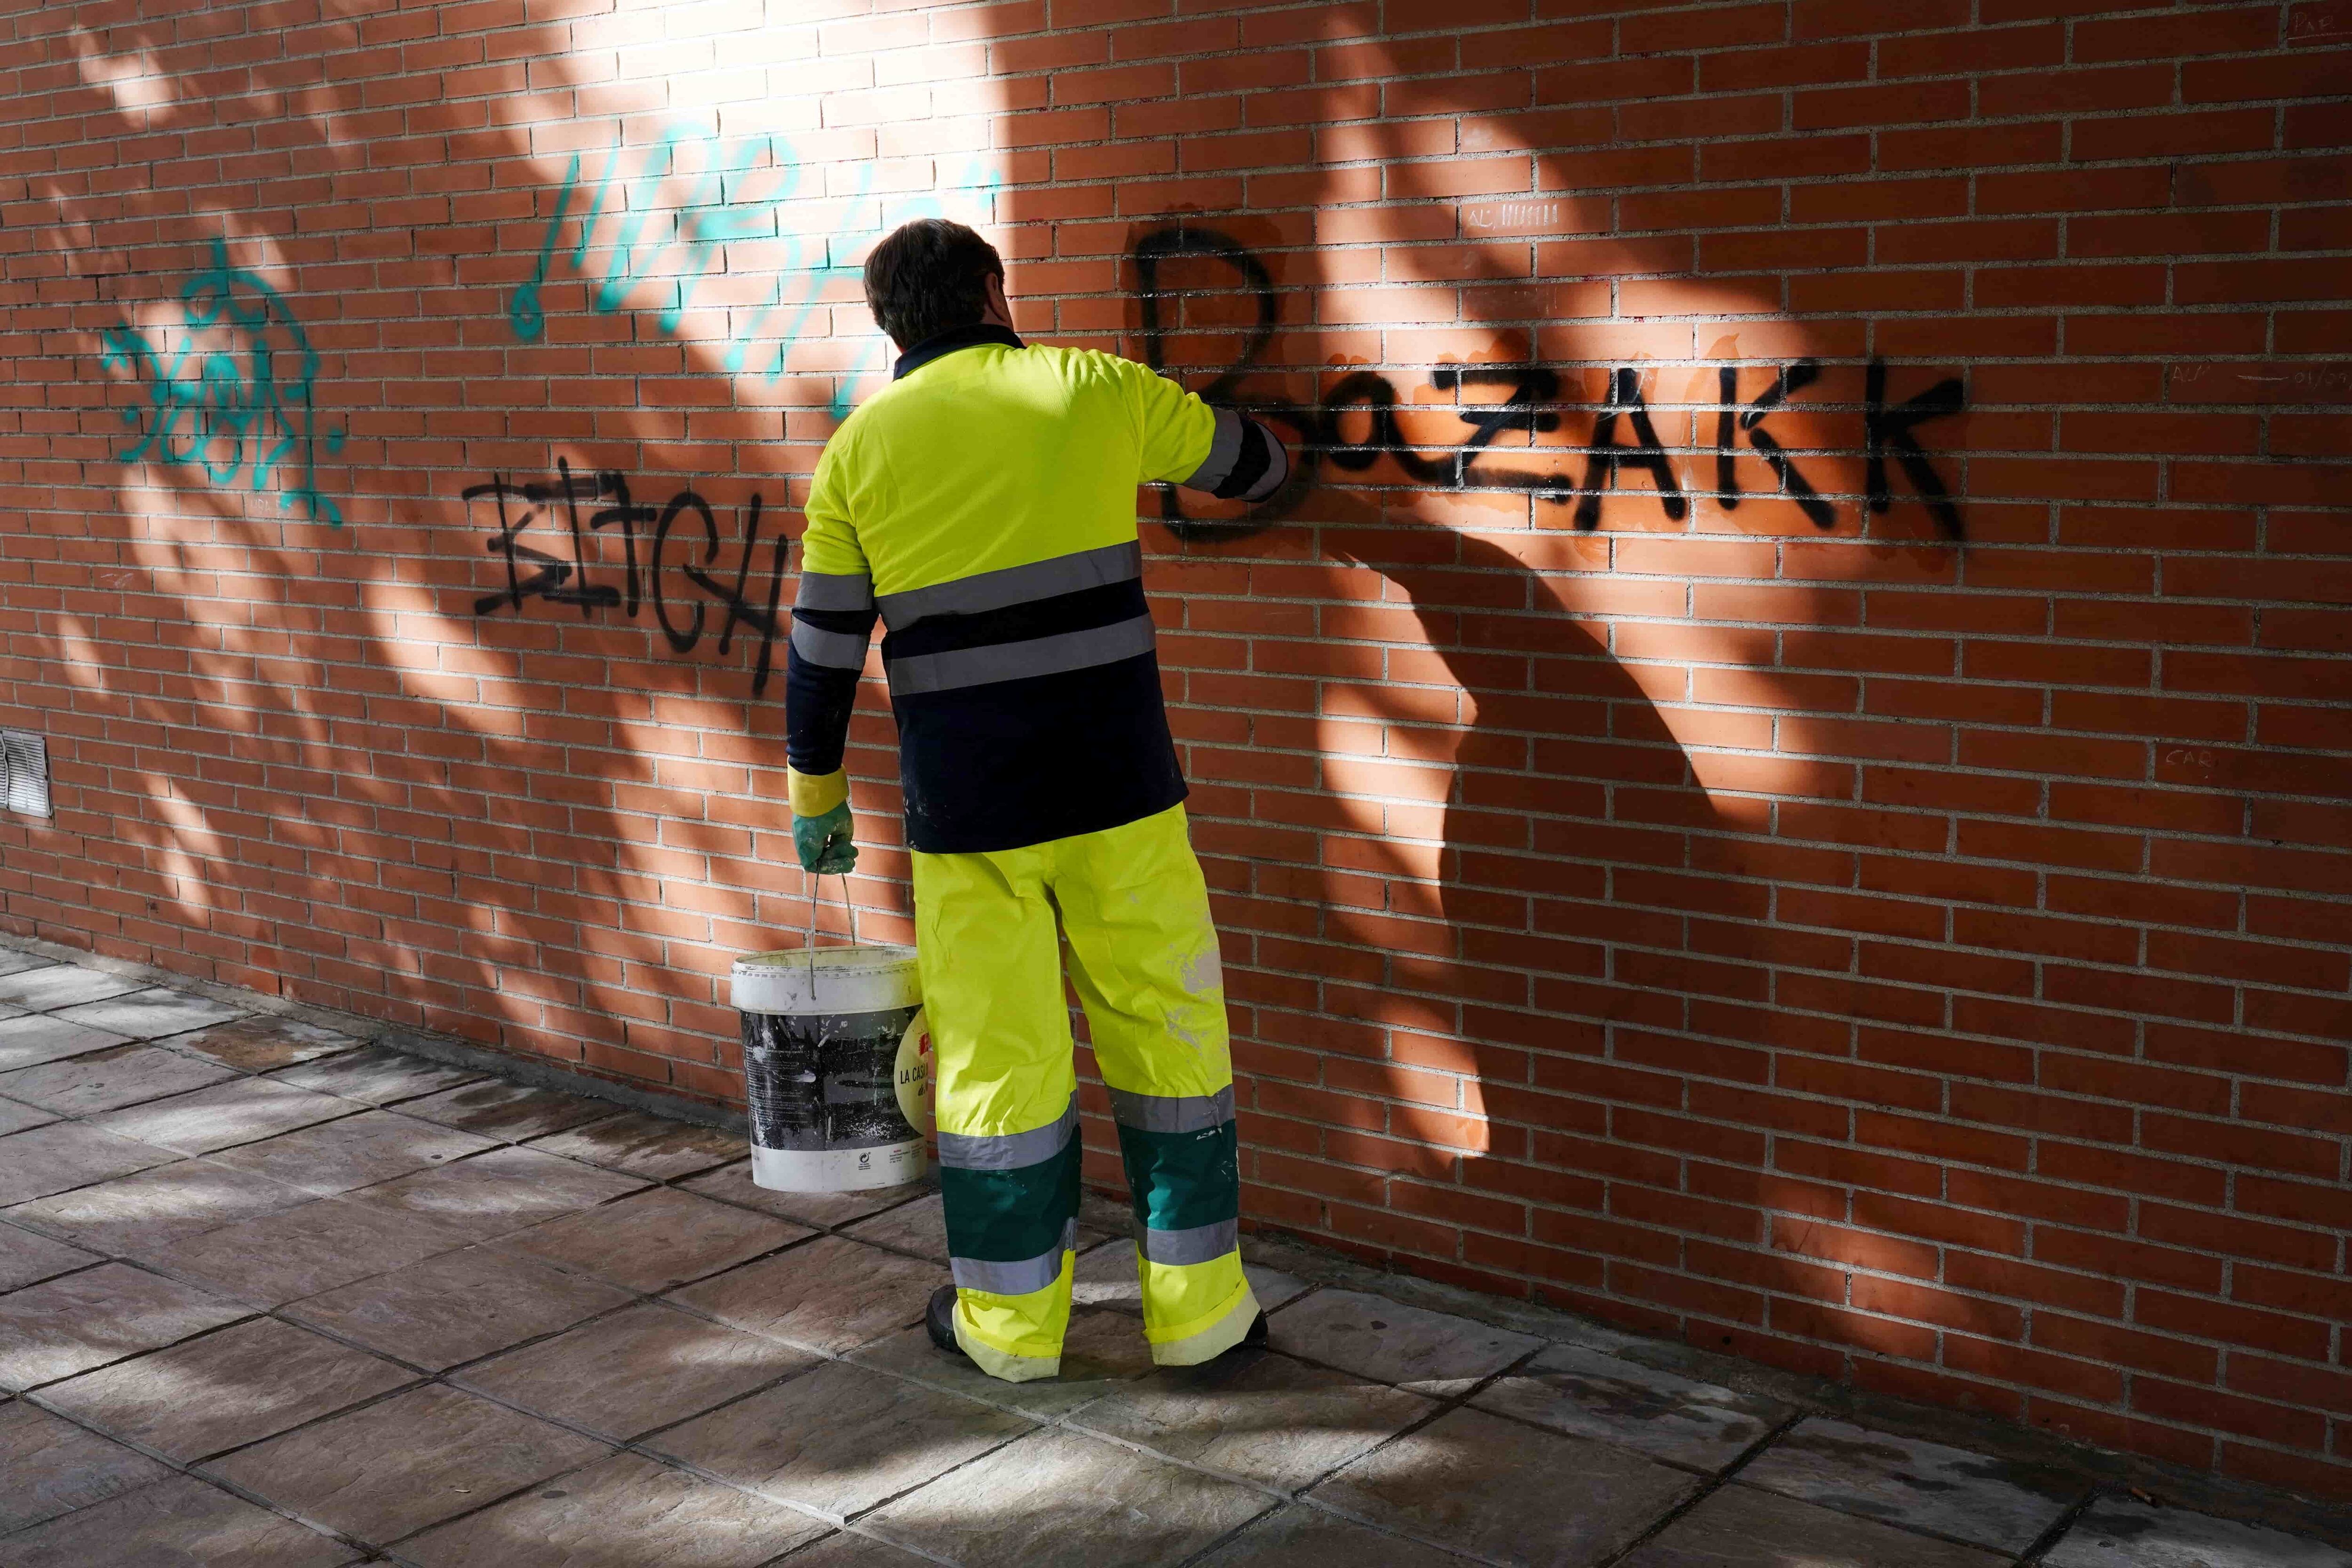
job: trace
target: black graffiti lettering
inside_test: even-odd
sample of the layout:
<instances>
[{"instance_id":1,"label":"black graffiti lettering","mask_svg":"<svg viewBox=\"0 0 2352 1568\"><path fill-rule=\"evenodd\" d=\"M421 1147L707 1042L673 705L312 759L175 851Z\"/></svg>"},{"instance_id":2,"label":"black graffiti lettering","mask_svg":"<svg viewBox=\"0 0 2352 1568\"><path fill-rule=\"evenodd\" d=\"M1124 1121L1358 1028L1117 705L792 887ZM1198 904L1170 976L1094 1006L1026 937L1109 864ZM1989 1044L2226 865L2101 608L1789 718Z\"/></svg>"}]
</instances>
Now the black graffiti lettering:
<instances>
[{"instance_id":1,"label":"black graffiti lettering","mask_svg":"<svg viewBox=\"0 0 2352 1568\"><path fill-rule=\"evenodd\" d=\"M709 505L690 488L676 494L662 513L653 538L649 562L648 590L657 624L675 652L690 652L701 638L705 624L705 605L695 601L690 626L683 633L671 624L661 579L665 552L672 527L681 514L690 510L699 514L706 534L705 565L716 561L719 542L715 518ZM708 577L692 563L690 554L682 567L688 576L708 591L712 587Z\"/></svg>"},{"instance_id":2,"label":"black graffiti lettering","mask_svg":"<svg viewBox=\"0 0 2352 1568\"><path fill-rule=\"evenodd\" d=\"M564 458L557 458L559 479L551 493L562 500L573 547L578 586L566 590L560 597L562 602L577 603L585 619L596 609L620 604L620 590L609 584L592 584L579 510L583 500L592 504L603 498L602 484L605 475L593 479L574 474ZM540 487L530 486L526 490L538 493Z\"/></svg>"},{"instance_id":3,"label":"black graffiti lettering","mask_svg":"<svg viewBox=\"0 0 2352 1568\"><path fill-rule=\"evenodd\" d=\"M650 505L632 502L625 476L616 471L605 470L597 477L597 498L612 500L613 504L598 508L588 520L592 531L617 525L621 529L625 555L625 614L633 618L637 615L641 600L637 537L639 527L655 522L655 510Z\"/></svg>"},{"instance_id":4,"label":"black graffiti lettering","mask_svg":"<svg viewBox=\"0 0 2352 1568\"><path fill-rule=\"evenodd\" d=\"M1198 393L1203 401L1214 406L1235 408L1293 426L1304 439L1316 432L1318 422L1283 400L1244 401L1239 395L1242 380L1257 369L1279 323L1279 299L1270 273L1262 260L1234 238L1215 230L1180 225L1144 235L1130 252L1138 279L1139 330L1146 363L1156 372L1167 374L1166 339L1171 330L1162 310L1171 292L1162 287L1163 266L1181 258L1205 258L1234 268L1253 303L1255 317L1234 355ZM1180 539L1212 534L1230 538L1260 531L1294 505L1312 485L1313 452L1295 452L1292 479L1276 496L1252 509L1249 518L1236 521L1209 521L1186 516L1174 485L1160 486L1161 520Z\"/></svg>"},{"instance_id":5,"label":"black graffiti lettering","mask_svg":"<svg viewBox=\"0 0 2352 1568\"><path fill-rule=\"evenodd\" d=\"M775 644L789 624L780 612L792 539L779 530L772 547L763 605L748 598L765 511L762 495L751 493L741 509L740 551L730 584L716 574L723 544L715 510L691 486L679 489L663 508L633 500L627 477L618 472L576 473L561 458L553 484L515 484L500 475L462 492L468 502L488 497L499 504L499 523L485 548L507 560L508 588L476 600L477 615L533 598L583 605L584 615L618 608L634 618L642 599L650 597L662 636L675 652L691 653L705 638L714 605L719 618L715 648L722 656L732 653L740 627L744 643L755 643L751 695L763 696L775 665ZM559 500L568 508L576 557L567 563L518 542L524 530ZM608 527L621 530L626 563L625 584L588 583L587 535ZM672 568L693 586L685 610L664 590L664 570ZM684 522L681 559L671 558L672 535ZM636 542L641 531L648 543L641 567ZM698 552L690 533L698 519L703 536ZM583 526L576 509L593 506ZM525 577L517 563L537 569Z\"/></svg>"},{"instance_id":6,"label":"black graffiti lettering","mask_svg":"<svg viewBox=\"0 0 2352 1568\"><path fill-rule=\"evenodd\" d=\"M1614 488L1619 470L1631 466L1650 473L1662 507L1670 521L1683 521L1688 507L1664 448L1659 442L1640 388L1639 374L1633 367L1620 367L1612 373L1608 400L1595 424L1585 475L1573 521L1575 528L1590 531L1599 525L1603 490ZM1614 437L1621 416L1630 424L1635 440L1633 447L1620 447Z\"/></svg>"},{"instance_id":7,"label":"black graffiti lettering","mask_svg":"<svg viewBox=\"0 0 2352 1568\"><path fill-rule=\"evenodd\" d=\"M1928 420L1956 414L1965 405L1964 384L1957 377L1948 378L1891 409L1885 406L1885 363L1872 360L1867 368L1865 394L1866 508L1871 512L1885 512L1893 505L1886 475L1886 456L1892 451L1910 484L1945 534L1955 540L1964 537L1960 512L1938 472L1911 432L1915 426Z\"/></svg>"},{"instance_id":8,"label":"black graffiti lettering","mask_svg":"<svg viewBox=\"0 0 2352 1568\"><path fill-rule=\"evenodd\" d=\"M1717 427L1717 498L1726 510L1736 510L1740 500L1733 458L1735 426L1748 434L1751 446L1763 456L1780 482L1782 492L1794 500L1807 519L1823 531L1833 527L1836 510L1818 494L1771 434L1760 428L1763 420L1793 394L1820 378L1819 363L1808 358L1780 368L1772 384L1742 409L1737 406L1737 370L1727 365L1718 370L1719 403Z\"/></svg>"},{"instance_id":9,"label":"black graffiti lettering","mask_svg":"<svg viewBox=\"0 0 2352 1568\"><path fill-rule=\"evenodd\" d=\"M740 625L767 635L772 632L772 624L742 598L761 527L761 498L754 493L744 510L746 523L733 590L719 599L725 611L717 650L723 656L729 652L736 626ZM716 592L706 579L699 579L709 591Z\"/></svg>"},{"instance_id":10,"label":"black graffiti lettering","mask_svg":"<svg viewBox=\"0 0 2352 1568\"><path fill-rule=\"evenodd\" d=\"M1482 453L1499 433L1515 430L1527 432L1531 447L1536 435L1558 430L1561 418L1553 405L1559 397L1559 373L1544 365L1528 364L1512 366L1438 366L1430 374L1433 387L1458 392L1470 386L1506 385L1511 389L1503 401L1494 404L1462 404L1456 416L1475 432L1456 453L1454 481L1456 488L1481 485L1544 490L1568 490L1573 486L1566 474L1509 469L1497 473L1482 472L1475 467Z\"/></svg>"},{"instance_id":11,"label":"black graffiti lettering","mask_svg":"<svg viewBox=\"0 0 2352 1568\"><path fill-rule=\"evenodd\" d=\"M1242 378L1257 367L1278 321L1279 303L1269 272L1262 261L1232 237L1213 230L1180 226L1150 234L1137 243L1132 254L1138 275L1140 331L1147 364L1155 371L1166 370L1160 269L1166 261L1183 257L1206 257L1230 265L1240 276L1254 299L1257 318L1236 356L1200 394L1205 402L1226 405Z\"/></svg>"},{"instance_id":12,"label":"black graffiti lettering","mask_svg":"<svg viewBox=\"0 0 2352 1568\"><path fill-rule=\"evenodd\" d=\"M1367 470L1387 455L1415 482L1431 485L1454 484L1459 474L1454 458L1425 457L1404 442L1394 419L1395 391L1386 378L1369 371L1357 371L1341 379L1324 399L1321 417L1315 428L1323 454L1334 466L1350 473ZM1339 425L1343 417L1360 409L1369 420L1369 430L1364 442L1349 442Z\"/></svg>"},{"instance_id":13,"label":"black graffiti lettering","mask_svg":"<svg viewBox=\"0 0 2352 1568\"><path fill-rule=\"evenodd\" d=\"M495 501L499 524L484 544L487 552L502 556L506 563L507 588L502 592L477 599L475 614L489 615L502 606L512 605L519 613L527 599L534 597L557 598L572 573L572 565L520 542L520 536L539 516L540 498L537 486L515 486L495 474L488 481L466 489L461 494L469 510L473 502L487 496ZM526 563L537 569L528 577L522 576L519 568ZM509 513L509 502L520 503L520 510Z\"/></svg>"}]
</instances>

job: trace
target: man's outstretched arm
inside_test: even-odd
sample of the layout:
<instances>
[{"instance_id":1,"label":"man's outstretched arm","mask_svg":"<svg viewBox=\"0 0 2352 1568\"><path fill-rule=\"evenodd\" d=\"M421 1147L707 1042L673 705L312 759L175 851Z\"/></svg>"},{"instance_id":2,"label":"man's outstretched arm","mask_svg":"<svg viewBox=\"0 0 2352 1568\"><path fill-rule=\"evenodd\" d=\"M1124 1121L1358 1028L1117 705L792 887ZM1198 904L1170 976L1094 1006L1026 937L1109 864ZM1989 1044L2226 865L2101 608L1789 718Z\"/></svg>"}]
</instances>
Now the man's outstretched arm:
<instances>
[{"instance_id":1,"label":"man's outstretched arm","mask_svg":"<svg viewBox=\"0 0 2352 1568\"><path fill-rule=\"evenodd\" d=\"M1263 421L1230 409L1214 408L1215 426L1209 453L1197 469L1176 482L1219 498L1257 502L1274 496L1289 478L1290 456L1279 435Z\"/></svg>"}]
</instances>

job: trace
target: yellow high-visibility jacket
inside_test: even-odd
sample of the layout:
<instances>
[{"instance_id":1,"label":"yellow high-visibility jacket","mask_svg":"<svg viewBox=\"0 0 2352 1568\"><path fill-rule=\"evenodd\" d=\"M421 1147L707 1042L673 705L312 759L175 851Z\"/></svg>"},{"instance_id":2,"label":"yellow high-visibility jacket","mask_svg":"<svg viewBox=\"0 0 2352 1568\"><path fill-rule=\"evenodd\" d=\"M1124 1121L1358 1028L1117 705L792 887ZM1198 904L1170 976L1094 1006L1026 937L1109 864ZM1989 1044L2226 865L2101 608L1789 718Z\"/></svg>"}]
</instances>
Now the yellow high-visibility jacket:
<instances>
[{"instance_id":1,"label":"yellow high-visibility jacket","mask_svg":"<svg viewBox=\"0 0 2352 1568\"><path fill-rule=\"evenodd\" d=\"M1213 407L1139 364L1102 352L1026 345L1009 330L980 324L940 335L900 356L892 384L858 408L831 438L813 479L788 660L787 735L793 810L822 813L846 797L841 761L855 689L877 614L887 627L881 654L898 730L908 842L930 854L999 850L1120 826L1169 808L1186 795L1164 711L1136 521L1137 485L1170 480L1223 494L1263 495L1286 474L1287 454L1260 424Z\"/></svg>"}]
</instances>

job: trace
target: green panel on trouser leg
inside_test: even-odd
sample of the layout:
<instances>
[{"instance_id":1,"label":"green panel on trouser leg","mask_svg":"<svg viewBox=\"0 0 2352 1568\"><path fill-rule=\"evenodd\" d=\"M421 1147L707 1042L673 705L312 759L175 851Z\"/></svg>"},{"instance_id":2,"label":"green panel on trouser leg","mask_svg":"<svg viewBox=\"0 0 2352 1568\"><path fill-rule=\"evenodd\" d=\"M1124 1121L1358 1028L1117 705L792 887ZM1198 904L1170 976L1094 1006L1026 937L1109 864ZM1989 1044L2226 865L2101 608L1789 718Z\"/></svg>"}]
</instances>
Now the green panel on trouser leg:
<instances>
[{"instance_id":1,"label":"green panel on trouser leg","mask_svg":"<svg viewBox=\"0 0 2352 1568\"><path fill-rule=\"evenodd\" d=\"M1133 1195L1132 1204L1137 1221L1152 1230L1182 1231L1236 1219L1238 1211L1238 1164L1236 1123L1228 1121L1214 1128L1168 1134L1120 1125L1118 1134Z\"/></svg>"},{"instance_id":2,"label":"green panel on trouser leg","mask_svg":"<svg viewBox=\"0 0 2352 1568\"><path fill-rule=\"evenodd\" d=\"M939 1172L950 1255L959 1258L1010 1262L1033 1258L1060 1247L1079 1205L1082 1145L1075 1135L1058 1154L1034 1164L1005 1171L943 1168Z\"/></svg>"}]
</instances>

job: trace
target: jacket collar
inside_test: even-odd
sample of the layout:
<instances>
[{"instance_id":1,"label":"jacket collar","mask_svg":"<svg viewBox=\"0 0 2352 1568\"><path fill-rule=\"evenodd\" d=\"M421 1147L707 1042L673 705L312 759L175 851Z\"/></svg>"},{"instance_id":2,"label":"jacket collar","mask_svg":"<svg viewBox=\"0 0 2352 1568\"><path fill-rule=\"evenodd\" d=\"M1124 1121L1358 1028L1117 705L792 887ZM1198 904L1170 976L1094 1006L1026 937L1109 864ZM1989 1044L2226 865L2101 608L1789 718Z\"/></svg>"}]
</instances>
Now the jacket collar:
<instances>
[{"instance_id":1,"label":"jacket collar","mask_svg":"<svg viewBox=\"0 0 2352 1568\"><path fill-rule=\"evenodd\" d=\"M901 353L894 364L893 380L902 379L915 370L935 359L961 349L991 343L1016 349L1026 347L1022 339L1009 329L988 322L975 322L933 335Z\"/></svg>"}]
</instances>

